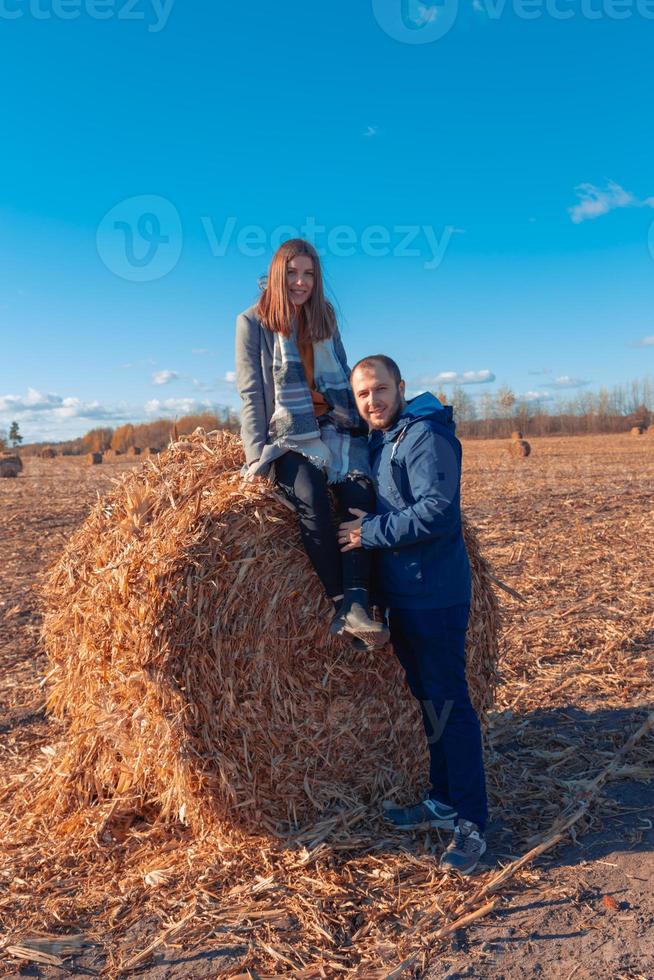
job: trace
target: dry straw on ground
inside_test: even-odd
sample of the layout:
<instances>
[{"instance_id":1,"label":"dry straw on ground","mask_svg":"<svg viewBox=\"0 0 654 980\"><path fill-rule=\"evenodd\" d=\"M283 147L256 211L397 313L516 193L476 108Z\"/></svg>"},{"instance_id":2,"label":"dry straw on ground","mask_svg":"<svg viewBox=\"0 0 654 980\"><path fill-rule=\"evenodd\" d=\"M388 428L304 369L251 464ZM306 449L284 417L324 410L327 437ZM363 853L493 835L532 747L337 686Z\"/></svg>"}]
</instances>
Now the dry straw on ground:
<instances>
[{"instance_id":1,"label":"dry straw on ground","mask_svg":"<svg viewBox=\"0 0 654 980\"><path fill-rule=\"evenodd\" d=\"M68 737L64 725L39 719L39 669L48 669L29 633L0 617L0 692L37 714L8 735L0 781L0 850L4 880L12 885L0 890L6 947L41 957L45 933L54 943L96 943L79 964L119 977L164 953L191 974L206 948L214 950L215 976L377 979L444 974L452 957L447 937L471 923L465 968L482 977L488 962L476 922L505 902L521 910L535 902L565 909L572 930L588 914L583 874L570 867L565 880L531 862L563 837L603 828L606 840L621 836L611 818L635 809L637 780L651 778L654 750L646 706L652 702L651 537L654 458L641 441L615 436L541 440L530 466L515 466L505 453L506 441L466 443L463 502L500 577L528 600L520 603L504 592L501 681L491 713L486 757L493 826L486 871L465 883L440 873L437 858L445 842L437 833L397 834L382 819L377 806L337 810L288 840L220 827L200 836L179 824L163 824L154 805L139 811L140 793L77 803L70 791L76 773L65 766ZM88 501L111 480L103 468L53 470L39 461L27 461L27 479L0 491L0 527L9 545L7 582L15 578L16 617L24 606L22 578L28 556L40 542L37 554L55 555L44 530L54 518L70 529L81 517L80 484ZM193 481L170 484L172 508L193 508ZM114 557L132 568L132 552L142 546L138 533L125 539L133 545ZM607 780L629 780L630 798L620 802L620 787L604 796ZM337 683L344 659L337 655L326 683ZM201 512L212 492L194 497ZM12 637L24 636L11 661ZM142 475L165 460L146 461ZM295 534L292 524L282 524L285 534Z\"/></svg>"},{"instance_id":2,"label":"dry straw on ground","mask_svg":"<svg viewBox=\"0 0 654 980\"><path fill-rule=\"evenodd\" d=\"M531 452L531 447L530 443L523 439L515 438L509 444L509 451L512 456L517 457L528 457Z\"/></svg>"},{"instance_id":3,"label":"dry straw on ground","mask_svg":"<svg viewBox=\"0 0 654 980\"><path fill-rule=\"evenodd\" d=\"M18 455L6 455L4 456L0 456L0 478L16 478L23 469L22 461Z\"/></svg>"},{"instance_id":4,"label":"dry straw on ground","mask_svg":"<svg viewBox=\"0 0 654 980\"><path fill-rule=\"evenodd\" d=\"M300 544L295 517L264 481L246 484L238 476L243 451L235 436L197 434L131 475L97 507L71 541L48 583L44 637L51 661L50 709L67 725L67 745L55 769L70 776L53 778L49 806L128 797L142 807L155 804L165 819L182 819L199 832L216 820L273 832L318 819L336 806L351 810L391 795L409 798L424 778L424 752L417 706L406 690L400 669L392 653L356 653L348 643L328 637L330 610ZM497 613L488 573L470 528L465 529L473 569L474 591L468 647L468 671L473 702L482 716L493 703L497 649Z\"/></svg>"}]
</instances>

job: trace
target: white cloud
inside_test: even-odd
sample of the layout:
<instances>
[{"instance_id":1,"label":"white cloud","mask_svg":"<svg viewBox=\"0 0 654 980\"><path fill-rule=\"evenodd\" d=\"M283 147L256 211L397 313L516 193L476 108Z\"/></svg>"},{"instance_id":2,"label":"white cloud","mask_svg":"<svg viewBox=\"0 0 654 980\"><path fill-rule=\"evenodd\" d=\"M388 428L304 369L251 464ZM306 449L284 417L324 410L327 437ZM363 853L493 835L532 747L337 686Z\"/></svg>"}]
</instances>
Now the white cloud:
<instances>
[{"instance_id":1,"label":"white cloud","mask_svg":"<svg viewBox=\"0 0 654 980\"><path fill-rule=\"evenodd\" d=\"M62 405L64 400L61 396L51 393L43 393L33 388L29 387L25 396L8 394L0 397L0 413L10 413L35 412L51 410Z\"/></svg>"},{"instance_id":2,"label":"white cloud","mask_svg":"<svg viewBox=\"0 0 654 980\"><path fill-rule=\"evenodd\" d=\"M210 353L209 349L205 348L193 348L191 351L192 354L197 355L205 355Z\"/></svg>"},{"instance_id":3,"label":"white cloud","mask_svg":"<svg viewBox=\"0 0 654 980\"><path fill-rule=\"evenodd\" d=\"M485 12L485 9L480 0L472 0L472 9L478 12Z\"/></svg>"},{"instance_id":4,"label":"white cloud","mask_svg":"<svg viewBox=\"0 0 654 980\"><path fill-rule=\"evenodd\" d=\"M151 380L154 385L166 385L179 378L179 372L166 369L154 373Z\"/></svg>"},{"instance_id":5,"label":"white cloud","mask_svg":"<svg viewBox=\"0 0 654 980\"><path fill-rule=\"evenodd\" d=\"M549 401L553 399L553 396L547 391L542 391L542 392L530 390L526 392L516 395L517 402L521 402L519 401L530 403L544 401Z\"/></svg>"},{"instance_id":6,"label":"white cloud","mask_svg":"<svg viewBox=\"0 0 654 980\"><path fill-rule=\"evenodd\" d=\"M156 399L152 399L147 402L145 406L145 411L147 415L159 415L163 416L176 415L196 414L201 412L213 410L215 406L210 401L199 401L191 397L181 397L179 398L171 398L163 400Z\"/></svg>"},{"instance_id":7,"label":"white cloud","mask_svg":"<svg viewBox=\"0 0 654 980\"><path fill-rule=\"evenodd\" d=\"M535 369L533 370L528 370L527 374L534 376L546 375L552 373L551 369Z\"/></svg>"},{"instance_id":8,"label":"white cloud","mask_svg":"<svg viewBox=\"0 0 654 980\"><path fill-rule=\"evenodd\" d=\"M641 347L654 346L654 335L650 335L642 338L634 342L632 346Z\"/></svg>"},{"instance_id":9,"label":"white cloud","mask_svg":"<svg viewBox=\"0 0 654 980\"><path fill-rule=\"evenodd\" d=\"M225 372L223 379L224 382L231 384L235 383L236 379L236 372L231 370Z\"/></svg>"},{"instance_id":10,"label":"white cloud","mask_svg":"<svg viewBox=\"0 0 654 980\"><path fill-rule=\"evenodd\" d=\"M36 389L29 387L25 395L17 395L11 394L0 396L0 426L5 428L14 420L19 422L24 437L28 440L40 440L48 438L59 440L76 437L89 428L89 422L97 422L101 421L113 426L124 421L132 421L139 413L123 404L107 406L96 400L87 401L75 396L63 396L53 393L43 393Z\"/></svg>"},{"instance_id":11,"label":"white cloud","mask_svg":"<svg viewBox=\"0 0 654 980\"><path fill-rule=\"evenodd\" d=\"M654 208L654 196L642 200L613 181L607 181L606 186L601 188L589 183L582 183L575 188L579 200L574 206L567 208L573 223L580 223L585 220L599 217L617 208L634 207L647 207Z\"/></svg>"},{"instance_id":12,"label":"white cloud","mask_svg":"<svg viewBox=\"0 0 654 980\"><path fill-rule=\"evenodd\" d=\"M496 380L495 374L487 369L482 370L461 372L447 371L441 372L435 376L421 378L415 383L426 385L432 387L445 384L462 385L481 384L490 383Z\"/></svg>"},{"instance_id":13,"label":"white cloud","mask_svg":"<svg viewBox=\"0 0 654 980\"><path fill-rule=\"evenodd\" d=\"M361 134L365 137L370 137L378 135L378 127L374 126L368 125L366 130Z\"/></svg>"},{"instance_id":14,"label":"white cloud","mask_svg":"<svg viewBox=\"0 0 654 980\"><path fill-rule=\"evenodd\" d=\"M587 386L590 382L585 380L565 375L564 376L560 376L543 387L551 386L561 389L572 389Z\"/></svg>"}]
</instances>

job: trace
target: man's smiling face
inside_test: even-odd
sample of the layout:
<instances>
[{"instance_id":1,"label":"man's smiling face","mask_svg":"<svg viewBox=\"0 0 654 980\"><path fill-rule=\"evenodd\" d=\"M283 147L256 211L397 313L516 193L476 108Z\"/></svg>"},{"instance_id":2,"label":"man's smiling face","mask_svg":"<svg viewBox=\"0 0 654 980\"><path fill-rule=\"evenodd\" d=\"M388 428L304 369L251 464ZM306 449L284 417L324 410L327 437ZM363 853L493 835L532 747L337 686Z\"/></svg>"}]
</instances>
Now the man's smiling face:
<instances>
[{"instance_id":1,"label":"man's smiling face","mask_svg":"<svg viewBox=\"0 0 654 980\"><path fill-rule=\"evenodd\" d=\"M364 364L354 369L351 381L359 413L372 430L387 430L393 425L405 405L405 384L402 379L398 384L385 366L377 361L370 364Z\"/></svg>"}]
</instances>

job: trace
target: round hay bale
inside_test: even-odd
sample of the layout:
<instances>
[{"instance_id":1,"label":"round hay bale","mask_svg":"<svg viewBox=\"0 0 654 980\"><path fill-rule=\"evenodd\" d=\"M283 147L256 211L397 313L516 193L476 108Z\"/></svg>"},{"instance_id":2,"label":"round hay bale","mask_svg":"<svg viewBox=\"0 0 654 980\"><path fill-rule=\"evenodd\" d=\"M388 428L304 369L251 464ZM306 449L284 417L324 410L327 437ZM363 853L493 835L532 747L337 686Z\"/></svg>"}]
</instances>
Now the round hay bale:
<instances>
[{"instance_id":1,"label":"round hay bale","mask_svg":"<svg viewBox=\"0 0 654 980\"><path fill-rule=\"evenodd\" d=\"M52 448L49 447L42 449L39 455L41 459L51 459L56 458L57 452Z\"/></svg>"},{"instance_id":2,"label":"round hay bale","mask_svg":"<svg viewBox=\"0 0 654 980\"><path fill-rule=\"evenodd\" d=\"M630 436L639 436L643 435L644 431L644 427L639 425L631 427L630 432Z\"/></svg>"},{"instance_id":3,"label":"round hay bale","mask_svg":"<svg viewBox=\"0 0 654 980\"><path fill-rule=\"evenodd\" d=\"M131 809L154 805L165 819L182 820L198 832L225 821L251 831L276 833L314 820L331 809L378 803L388 794L407 799L425 786L428 764L419 711L392 651L360 652L327 632L332 612L301 545L295 514L265 481L243 482L238 474L243 461L241 441L226 432L208 436L199 431L152 460L149 467L131 471L96 507L70 541L47 583L44 637L53 672L48 708L67 725L66 743L50 775L52 800L70 800L70 807L123 796ZM496 678L498 613L488 570L470 527L465 528L474 581L468 647L468 672L473 702L483 721L493 701Z\"/></svg>"},{"instance_id":4,"label":"round hay bale","mask_svg":"<svg viewBox=\"0 0 654 980\"><path fill-rule=\"evenodd\" d=\"M16 478L22 470L23 466L21 458L16 455L5 455L0 457L0 478Z\"/></svg>"},{"instance_id":5,"label":"round hay bale","mask_svg":"<svg viewBox=\"0 0 654 980\"><path fill-rule=\"evenodd\" d=\"M132 457L141 455L141 449L135 446L131 446L126 450L126 455Z\"/></svg>"},{"instance_id":6,"label":"round hay bale","mask_svg":"<svg viewBox=\"0 0 654 980\"><path fill-rule=\"evenodd\" d=\"M509 451L511 455L517 458L522 457L528 457L531 452L531 446L525 439L515 439L510 442L509 447Z\"/></svg>"},{"instance_id":7,"label":"round hay bale","mask_svg":"<svg viewBox=\"0 0 654 980\"><path fill-rule=\"evenodd\" d=\"M523 438L523 434L520 430L516 430L511 433L511 439L514 440L522 440Z\"/></svg>"},{"instance_id":8,"label":"round hay bale","mask_svg":"<svg viewBox=\"0 0 654 980\"><path fill-rule=\"evenodd\" d=\"M147 447L142 450L142 456L151 456L156 455L160 453L160 449L155 447Z\"/></svg>"},{"instance_id":9,"label":"round hay bale","mask_svg":"<svg viewBox=\"0 0 654 980\"><path fill-rule=\"evenodd\" d=\"M87 454L86 458L89 465L97 465L103 463L103 454L99 452L92 452Z\"/></svg>"}]
</instances>

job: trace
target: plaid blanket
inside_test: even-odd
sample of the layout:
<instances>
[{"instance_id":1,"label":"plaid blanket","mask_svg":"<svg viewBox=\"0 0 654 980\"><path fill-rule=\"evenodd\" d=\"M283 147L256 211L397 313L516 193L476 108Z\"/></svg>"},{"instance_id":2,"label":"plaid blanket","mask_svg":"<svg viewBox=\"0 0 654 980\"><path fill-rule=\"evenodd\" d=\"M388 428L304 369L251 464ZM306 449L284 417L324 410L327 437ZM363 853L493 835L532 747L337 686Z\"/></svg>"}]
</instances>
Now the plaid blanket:
<instances>
[{"instance_id":1,"label":"plaid blanket","mask_svg":"<svg viewBox=\"0 0 654 980\"><path fill-rule=\"evenodd\" d=\"M325 469L329 483L339 482L352 475L370 476L367 436L361 433L361 423L346 369L337 356L333 339L314 343L314 385L330 404L331 410L320 418L316 418L294 331L289 337L276 333L273 360L273 375L275 391L275 409L269 424L268 441L259 460L250 467L249 475L267 475L271 463L288 451L300 452L319 467Z\"/></svg>"}]
</instances>

